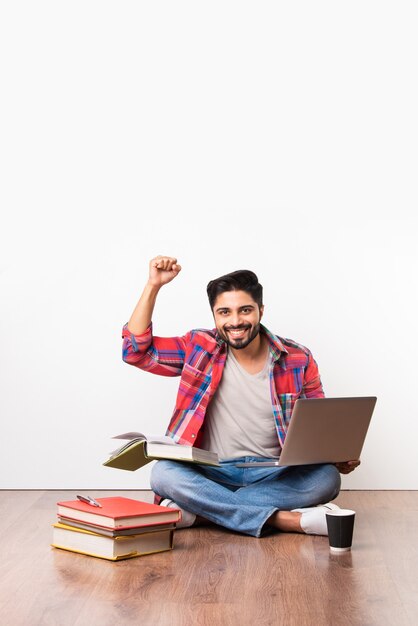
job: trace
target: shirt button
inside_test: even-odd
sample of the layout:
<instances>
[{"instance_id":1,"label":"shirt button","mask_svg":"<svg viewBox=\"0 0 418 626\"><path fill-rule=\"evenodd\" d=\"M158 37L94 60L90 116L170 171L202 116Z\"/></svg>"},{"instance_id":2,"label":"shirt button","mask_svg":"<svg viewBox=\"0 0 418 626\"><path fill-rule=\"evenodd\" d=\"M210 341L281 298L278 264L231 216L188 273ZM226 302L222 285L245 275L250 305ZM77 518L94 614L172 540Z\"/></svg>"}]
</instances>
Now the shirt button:
<instances>
[{"instance_id":1,"label":"shirt button","mask_svg":"<svg viewBox=\"0 0 418 626\"><path fill-rule=\"evenodd\" d=\"M191 437L194 438L195 438L195 434L192 434Z\"/></svg>"}]
</instances>

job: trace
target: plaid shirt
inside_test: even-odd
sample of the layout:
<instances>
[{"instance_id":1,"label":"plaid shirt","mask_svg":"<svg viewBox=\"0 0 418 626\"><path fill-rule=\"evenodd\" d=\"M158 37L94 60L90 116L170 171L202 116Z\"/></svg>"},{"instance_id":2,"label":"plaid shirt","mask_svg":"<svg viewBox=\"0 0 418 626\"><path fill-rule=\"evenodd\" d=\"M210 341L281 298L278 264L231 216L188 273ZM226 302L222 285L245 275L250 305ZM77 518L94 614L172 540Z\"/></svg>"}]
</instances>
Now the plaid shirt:
<instances>
[{"instance_id":1,"label":"plaid shirt","mask_svg":"<svg viewBox=\"0 0 418 626\"><path fill-rule=\"evenodd\" d=\"M208 405L215 393L220 381L227 356L227 345L216 330L195 329L180 337L164 338L152 336L152 323L142 335L133 335L125 325L123 329L123 360L127 363L155 374L166 376L181 376L179 388L174 411L166 433L179 443L187 445L199 445L198 435L203 423ZM283 446L295 401L299 398L316 398L324 396L317 365L310 351L305 347L291 340L277 337L261 325L261 331L267 338L272 359L272 366L270 370L270 387L273 413L279 442Z\"/></svg>"}]
</instances>

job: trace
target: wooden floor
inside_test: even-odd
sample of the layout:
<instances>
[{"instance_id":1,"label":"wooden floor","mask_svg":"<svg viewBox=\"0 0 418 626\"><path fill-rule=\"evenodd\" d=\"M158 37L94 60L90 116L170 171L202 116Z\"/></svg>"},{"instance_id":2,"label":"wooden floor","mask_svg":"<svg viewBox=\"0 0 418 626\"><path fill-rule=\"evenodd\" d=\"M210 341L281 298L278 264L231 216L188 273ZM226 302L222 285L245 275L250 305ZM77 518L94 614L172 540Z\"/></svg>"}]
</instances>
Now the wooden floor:
<instances>
[{"instance_id":1,"label":"wooden floor","mask_svg":"<svg viewBox=\"0 0 418 626\"><path fill-rule=\"evenodd\" d=\"M395 626L418 625L418 492L396 492L344 491L335 502L357 511L352 552L337 556L330 554L326 537L279 533L260 539L243 536L212 526L176 531L174 550L115 563L51 548L52 524L55 520L57 500L74 498L76 492L40 491L2 491L0 497L1 557L0 572L0 623L5 626L116 626L128 624L183 626L199 625L222 626L260 625L315 626L362 625ZM150 493L126 492L122 495L149 500ZM116 495L112 492L96 492L92 496Z\"/></svg>"}]
</instances>

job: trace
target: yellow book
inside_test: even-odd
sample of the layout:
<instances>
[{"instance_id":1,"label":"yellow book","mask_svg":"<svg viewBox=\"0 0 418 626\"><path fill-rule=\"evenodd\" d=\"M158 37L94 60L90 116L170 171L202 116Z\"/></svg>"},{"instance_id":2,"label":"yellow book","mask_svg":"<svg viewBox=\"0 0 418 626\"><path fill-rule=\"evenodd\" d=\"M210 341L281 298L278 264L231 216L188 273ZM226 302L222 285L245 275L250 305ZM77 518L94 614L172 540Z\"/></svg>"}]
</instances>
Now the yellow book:
<instances>
[{"instance_id":1,"label":"yellow book","mask_svg":"<svg viewBox=\"0 0 418 626\"><path fill-rule=\"evenodd\" d=\"M154 439L149 439L141 433L127 433L113 437L116 439L127 439L128 442L113 452L108 460L102 464L109 467L133 471L154 460L167 459L200 464L219 466L219 461L217 453L190 446L178 444L168 437L162 437Z\"/></svg>"},{"instance_id":2,"label":"yellow book","mask_svg":"<svg viewBox=\"0 0 418 626\"><path fill-rule=\"evenodd\" d=\"M88 530L73 527L57 522L54 526L52 547L114 561L131 558L173 549L173 529L156 530L136 535L110 537L98 534Z\"/></svg>"}]
</instances>

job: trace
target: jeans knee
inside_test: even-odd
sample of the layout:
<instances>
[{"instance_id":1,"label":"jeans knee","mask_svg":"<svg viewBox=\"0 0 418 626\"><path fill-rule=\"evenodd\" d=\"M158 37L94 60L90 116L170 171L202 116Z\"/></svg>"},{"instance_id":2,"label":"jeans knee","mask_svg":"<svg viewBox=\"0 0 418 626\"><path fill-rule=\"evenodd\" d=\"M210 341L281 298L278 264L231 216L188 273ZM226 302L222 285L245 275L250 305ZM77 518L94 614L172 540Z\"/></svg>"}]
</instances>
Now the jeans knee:
<instances>
[{"instance_id":1,"label":"jeans knee","mask_svg":"<svg viewBox=\"0 0 418 626\"><path fill-rule=\"evenodd\" d=\"M325 466L327 473L327 479L328 477L327 483L329 499L333 499L339 494L341 487L341 476L338 470L334 464L327 464Z\"/></svg>"},{"instance_id":2,"label":"jeans knee","mask_svg":"<svg viewBox=\"0 0 418 626\"><path fill-rule=\"evenodd\" d=\"M150 480L151 490L160 495L164 495L164 486L167 482L167 472L170 462L162 460L155 463L151 471Z\"/></svg>"},{"instance_id":3,"label":"jeans knee","mask_svg":"<svg viewBox=\"0 0 418 626\"><path fill-rule=\"evenodd\" d=\"M335 465L331 464L325 464L321 465L317 465L312 474L313 482L310 482L310 486L309 489L314 497L315 500L321 503L332 500L338 496L341 485L341 477Z\"/></svg>"}]
</instances>

